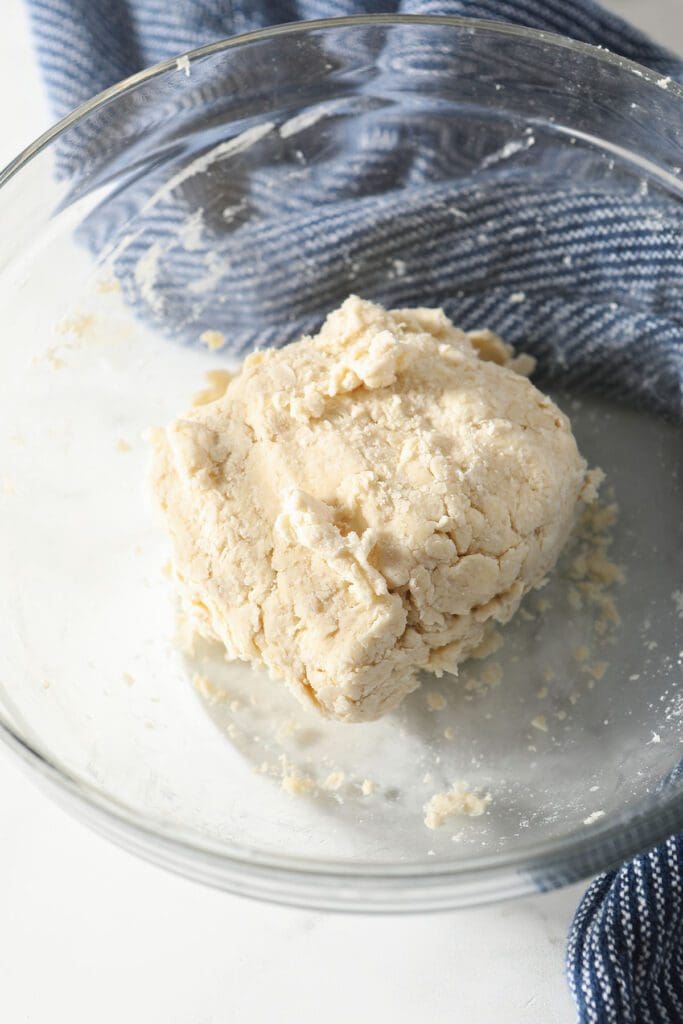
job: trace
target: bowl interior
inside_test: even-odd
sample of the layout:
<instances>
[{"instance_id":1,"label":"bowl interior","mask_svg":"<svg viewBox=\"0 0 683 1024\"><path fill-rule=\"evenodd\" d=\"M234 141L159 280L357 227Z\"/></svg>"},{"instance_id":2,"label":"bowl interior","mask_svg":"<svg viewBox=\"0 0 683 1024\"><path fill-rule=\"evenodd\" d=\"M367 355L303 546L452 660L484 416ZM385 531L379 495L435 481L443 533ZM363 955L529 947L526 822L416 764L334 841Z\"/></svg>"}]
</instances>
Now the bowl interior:
<instances>
[{"instance_id":1,"label":"bowl interior","mask_svg":"<svg viewBox=\"0 0 683 1024\"><path fill-rule=\"evenodd\" d=\"M6 726L54 765L156 828L177 830L192 847L240 857L295 858L315 870L328 863L450 872L455 903L462 874L484 860L542 876L544 849L560 864L563 846L588 836L595 869L615 854L603 838L638 826L646 839L681 821L681 783L666 779L680 756L682 638L680 428L661 415L677 385L674 368L615 402L620 366L660 324L675 324L681 298L674 279L602 266L587 237L551 229L567 210L609 212L610 231L625 223L662 238L679 225L680 97L598 54L533 35L464 23L378 22L275 33L201 55L186 69L170 67L80 117L0 189L0 303L7 332L0 353L0 704ZM465 328L490 326L540 358L539 378L571 416L582 452L607 475L601 507L616 506L576 535L546 588L529 596L494 654L464 667L459 678L432 679L381 722L349 727L313 718L278 684L204 646L181 653L165 538L153 519L148 496L149 430L178 416L210 370L234 364L257 343L283 343L312 328L351 291L391 305L440 304ZM461 780L493 798L485 816L451 819L437 832L425 828L423 806L432 795ZM571 355L600 330L626 339L610 360L596 354L587 382L575 374ZM226 347L214 352L198 339L208 328L225 333ZM592 571L585 558L603 558L617 570ZM303 793L282 790L290 778L304 780Z\"/></svg>"}]
</instances>

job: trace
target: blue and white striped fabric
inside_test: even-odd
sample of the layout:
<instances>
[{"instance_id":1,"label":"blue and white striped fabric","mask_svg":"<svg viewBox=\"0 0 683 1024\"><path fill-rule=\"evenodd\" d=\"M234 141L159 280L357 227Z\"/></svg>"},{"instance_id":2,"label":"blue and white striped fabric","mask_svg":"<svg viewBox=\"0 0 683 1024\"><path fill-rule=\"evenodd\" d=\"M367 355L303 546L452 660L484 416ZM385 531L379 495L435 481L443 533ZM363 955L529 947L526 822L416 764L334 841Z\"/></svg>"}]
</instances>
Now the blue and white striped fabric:
<instances>
[{"instance_id":1,"label":"blue and white striped fabric","mask_svg":"<svg viewBox=\"0 0 683 1024\"><path fill-rule=\"evenodd\" d=\"M318 165L301 189L279 184L283 160L259 166L246 181L235 175L226 179L217 210L204 210L201 244L177 245L183 195L154 204L145 223L145 238L131 242L115 265L129 300L139 306L134 270L154 239L164 287L145 313L185 344L204 328L222 328L236 354L258 343L278 342L277 325L287 322L293 334L316 326L326 311L354 290L389 304L439 304L464 328L488 324L539 357L547 381L591 387L683 420L683 214L647 195L624 199L596 187L576 189L551 167L534 166L535 182L530 186L523 159L515 167L478 164L476 183L461 173L454 184L450 170L462 155L462 139L439 128L436 135L418 114L411 123L372 111L355 122L353 138L345 139L346 164ZM222 37L288 21L375 12L442 14L507 20L601 45L674 78L683 79L682 62L589 0L369 0L262 0L28 0L37 50L55 113L60 116L95 93L146 66ZM593 883L577 912L569 941L567 967L581 1022L643 1024L683 1022L683 839L675 838ZM106 216L88 221L86 241L99 251L130 215L130 192L108 203ZM197 317L199 262L208 259L216 294L232 295L224 324L214 301L207 322ZM62 168L78 183L78 153L64 151ZM400 181L400 189L376 188L389 175ZM226 207L236 211L228 231L222 215ZM239 220L243 200L257 215ZM390 271L400 250L401 274ZM386 69L403 55L387 55ZM141 188L157 189L159 182L148 181ZM513 300L522 291L524 308Z\"/></svg>"},{"instance_id":2,"label":"blue and white striped fabric","mask_svg":"<svg viewBox=\"0 0 683 1024\"><path fill-rule=\"evenodd\" d=\"M680 1024L683 1020L683 836L679 835L614 871L598 877L588 889L575 915L567 947L567 969L570 986L579 1010L579 1021L588 1024Z\"/></svg>"},{"instance_id":3,"label":"blue and white striped fabric","mask_svg":"<svg viewBox=\"0 0 683 1024\"><path fill-rule=\"evenodd\" d=\"M274 344L313 329L330 309L357 290L385 304L439 304L462 328L478 328L483 321L539 358L539 384L602 391L672 418L683 417L683 210L653 194L619 194L598 185L578 187L553 154L544 166L536 148L526 162L524 139L514 161L475 151L488 134L473 131L465 138L459 123L381 107L337 122L344 159L318 157L297 189L297 147L245 172L232 163L217 186L218 166L205 187L198 178L148 202L169 176L162 162L113 196L84 223L79 234L99 254L117 241L134 219L134 237L117 254L114 269L137 313L183 344L194 344L206 329L222 330L236 356L259 344ZM229 33L287 20L388 9L392 4L323 0L252 4L211 0L186 0L164 9L159 0L29 0L42 65L57 114L141 66ZM568 9L563 0L459 0L444 3L405 0L392 6L402 13L492 15L604 43L673 77L682 70L677 60L587 0ZM114 150L118 132L131 133L131 107L118 124L115 111L107 107L95 125L87 121L61 140L60 169L77 181L84 168L107 162L107 146ZM434 46L416 30L380 55L378 69L388 91L397 78L446 72L459 55ZM242 66L235 81L203 81L201 64L192 71L192 88L223 99L260 71ZM201 239L188 250L185 227L201 205ZM140 268L154 266L155 294L139 288ZM173 131L180 132L181 110Z\"/></svg>"},{"instance_id":4,"label":"blue and white striped fabric","mask_svg":"<svg viewBox=\"0 0 683 1024\"><path fill-rule=\"evenodd\" d=\"M623 21L611 15L589 0L568 3L564 0L364 0L174 0L170 3L165 0L27 0L34 28L36 47L55 113L59 118L94 94L141 69L218 39L275 24L365 13L413 13L497 19L570 36L578 40L598 44L667 75L678 71L680 66L674 58Z\"/></svg>"}]
</instances>

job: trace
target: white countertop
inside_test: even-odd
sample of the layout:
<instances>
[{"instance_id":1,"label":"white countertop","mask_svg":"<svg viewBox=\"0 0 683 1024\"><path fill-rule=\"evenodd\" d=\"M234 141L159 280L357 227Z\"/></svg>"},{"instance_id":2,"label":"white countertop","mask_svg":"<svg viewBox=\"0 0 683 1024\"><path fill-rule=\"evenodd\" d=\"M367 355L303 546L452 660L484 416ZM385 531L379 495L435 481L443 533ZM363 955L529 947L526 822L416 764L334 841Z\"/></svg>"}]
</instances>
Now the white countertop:
<instances>
[{"instance_id":1,"label":"white countertop","mask_svg":"<svg viewBox=\"0 0 683 1024\"><path fill-rule=\"evenodd\" d=\"M43 796L4 753L0 760L0 876L3 880L0 920L0 977L2 984L2 1017L10 1024L122 1024L210 1024L294 1020L301 1024L375 1021L486 1024L553 1024L574 1019L563 972L564 946L570 919L585 886L493 907L427 916L375 917L333 915L263 905L203 888L132 858L70 819ZM35 69L21 0L4 0L0 53L1 166L50 123ZM611 0L607 5L683 52L683 10L679 0Z\"/></svg>"}]
</instances>

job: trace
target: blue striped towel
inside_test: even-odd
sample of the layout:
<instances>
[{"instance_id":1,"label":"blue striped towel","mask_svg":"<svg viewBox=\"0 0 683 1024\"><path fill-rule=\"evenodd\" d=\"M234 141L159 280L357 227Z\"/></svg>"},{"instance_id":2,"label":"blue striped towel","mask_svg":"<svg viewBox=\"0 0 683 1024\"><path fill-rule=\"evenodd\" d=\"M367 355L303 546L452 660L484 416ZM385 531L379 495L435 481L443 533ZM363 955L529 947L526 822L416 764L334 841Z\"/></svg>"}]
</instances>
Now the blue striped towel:
<instances>
[{"instance_id":1,"label":"blue striped towel","mask_svg":"<svg viewBox=\"0 0 683 1024\"><path fill-rule=\"evenodd\" d=\"M260 216L220 231L205 222L205 246L176 247L168 226L178 215L177 205L157 205L145 236L157 237L168 291L145 313L184 342L206 328L222 328L237 353L258 342L276 342L279 325L287 322L292 334L315 327L325 312L354 289L388 304L440 304L465 329L486 322L539 357L547 380L570 386L591 386L677 419L683 419L683 215L647 196L620 198L604 191L566 187L552 175L543 194L519 172L492 165L484 194L463 176L449 182L448 164L458 158L458 137L429 135L429 123L402 124L372 113L355 122L345 174L308 176L305 190L278 186L279 164L255 170L249 182L249 201L256 204ZM56 115L60 116L95 93L142 68L222 37L283 22L362 13L390 12L455 15L506 20L600 45L681 81L682 62L589 0L379 0L261 0L28 0L39 58ZM581 1022L648 1024L683 1022L683 837L673 837L656 849L595 880L580 905L569 936L567 970ZM213 252L216 294L232 293L225 323L217 322L215 301L206 324L192 284L200 257ZM96 217L86 224L86 241L100 251L131 209L117 209L115 196L108 204L106 221ZM62 150L60 170L77 184L79 167L105 142L82 137L82 151ZM127 291L143 250L131 244L115 267ZM306 266L295 263L301 249L310 265L325 265L325 294L306 282ZM400 279L387 273L387 264L396 254L391 235L400 220L404 258ZM396 194L375 185L388 174L401 177ZM443 218L444 198L466 217ZM266 260L268 272L250 276L250 265ZM245 183L237 180L233 200L238 210ZM522 290L524 310L510 298ZM491 282L484 296L476 283ZM278 203L269 222L268 203ZM413 246L420 259L410 261Z\"/></svg>"}]
</instances>

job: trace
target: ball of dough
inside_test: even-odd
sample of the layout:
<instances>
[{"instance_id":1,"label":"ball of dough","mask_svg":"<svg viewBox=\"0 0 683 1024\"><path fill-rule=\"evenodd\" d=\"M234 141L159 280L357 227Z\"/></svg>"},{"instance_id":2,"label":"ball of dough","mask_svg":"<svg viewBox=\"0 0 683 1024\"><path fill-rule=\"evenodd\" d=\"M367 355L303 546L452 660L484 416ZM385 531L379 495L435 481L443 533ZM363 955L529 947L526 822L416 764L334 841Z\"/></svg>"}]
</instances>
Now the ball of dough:
<instances>
[{"instance_id":1,"label":"ball of dough","mask_svg":"<svg viewBox=\"0 0 683 1024\"><path fill-rule=\"evenodd\" d=\"M328 317L319 333L280 349L253 352L219 398L193 410L158 435L154 466L154 489L173 543L175 568L185 612L197 633L224 644L228 657L262 665L323 714L345 721L373 720L392 709L418 684L418 671L451 672L478 646L488 621L507 622L527 590L540 584L556 561L574 521L578 501L591 497L592 485L566 416L519 372L529 364L488 331L469 335L455 328L442 311L422 308L389 311L353 295Z\"/></svg>"}]
</instances>

